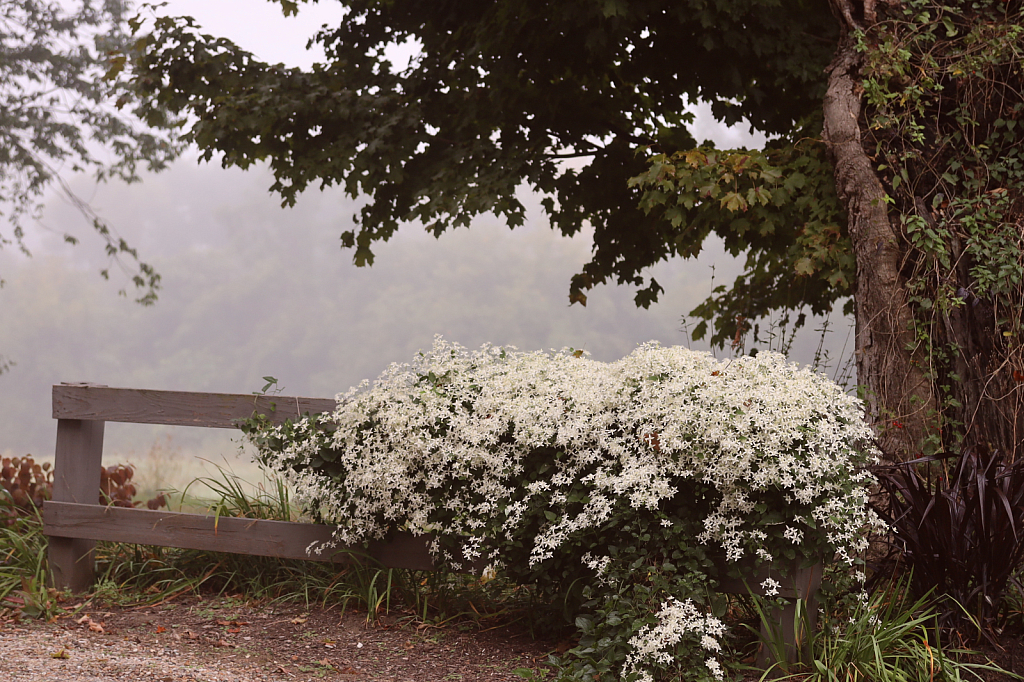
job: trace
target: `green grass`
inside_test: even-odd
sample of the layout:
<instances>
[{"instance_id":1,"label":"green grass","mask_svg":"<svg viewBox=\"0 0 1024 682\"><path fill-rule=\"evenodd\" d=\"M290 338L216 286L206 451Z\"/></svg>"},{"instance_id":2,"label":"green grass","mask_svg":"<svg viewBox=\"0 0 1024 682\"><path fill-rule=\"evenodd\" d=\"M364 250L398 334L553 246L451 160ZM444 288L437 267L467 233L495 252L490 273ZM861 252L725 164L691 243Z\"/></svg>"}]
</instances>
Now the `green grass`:
<instances>
[{"instance_id":1,"label":"green grass","mask_svg":"<svg viewBox=\"0 0 1024 682\"><path fill-rule=\"evenodd\" d=\"M417 624L428 623L440 633L445 628L485 629L527 618L537 608L532 590L507 581L440 572L391 569L355 563L346 565L114 543L97 543L98 582L88 599L124 605L166 604L180 595L190 594L266 602L282 601L360 611L369 621L388 613ZM866 601L830 599L817 631L809 632L811 659L791 665L779 665L764 673L762 680L781 677L816 682L898 682L981 679L976 673L993 667L961 662L964 651L939 648L933 626L934 616L926 599L910 603L900 597L904 586L895 583ZM39 513L31 513L0 529L0 607L26 616L50 618L60 611L59 595L46 588L46 542ZM181 496L203 510L217 515L293 521L302 517L283 483L269 479L252 487L227 468L217 466L217 475L199 478L186 486ZM766 607L755 600L744 599L763 619ZM781 658L782 642L769 642Z\"/></svg>"},{"instance_id":2,"label":"green grass","mask_svg":"<svg viewBox=\"0 0 1024 682\"><path fill-rule=\"evenodd\" d=\"M786 649L773 623L769 622L764 602L755 599L755 606L763 626L773 635L761 644L769 648L772 660L778 661L765 671L760 680L794 679L803 682L899 682L985 680L981 672L998 672L1011 678L1024 679L991 665L965 662L964 657L975 652L959 649L943 649L931 594L912 602L903 596L909 586L903 580L876 592L867 600L854 599L825 610L819 629L810 628L803 600L797 601L795 630L805 632L809 638L810 659L786 663Z\"/></svg>"},{"instance_id":3,"label":"green grass","mask_svg":"<svg viewBox=\"0 0 1024 682\"><path fill-rule=\"evenodd\" d=\"M121 594L138 601L159 602L179 593L205 591L217 594L241 593L252 599L298 601L307 604L340 604L343 608L352 602L365 602L376 597L372 590L363 600L350 577L351 569L321 562L111 543L101 543L97 553L97 564L101 571L100 585L108 586L107 592ZM185 506L217 516L242 517L283 521L294 521L300 516L291 503L287 487L282 481L268 480L252 487L227 468L214 464L218 476L197 478L187 485L174 506L180 509Z\"/></svg>"},{"instance_id":4,"label":"green grass","mask_svg":"<svg viewBox=\"0 0 1024 682\"><path fill-rule=\"evenodd\" d=\"M512 621L524 613L532 592L498 580L483 580L476 577L442 572L393 569L356 562L344 565L316 561L285 559L100 542L97 548L97 563L100 577L96 594L106 599L134 603L157 603L183 593L204 591L219 595L240 593L257 600L298 602L307 605L331 606L365 612L368 620L397 611L407 618L440 626L453 620L470 621L478 625ZM281 480L267 479L253 486L226 467L212 463L217 475L197 478L185 487L173 508L187 507L220 516L287 521L302 520L302 515L292 502L287 486Z\"/></svg>"},{"instance_id":5,"label":"green grass","mask_svg":"<svg viewBox=\"0 0 1024 682\"><path fill-rule=\"evenodd\" d=\"M32 617L52 618L56 605L56 591L47 588L47 543L43 531L42 519L37 509L28 513L0 523L0 610L5 609ZM13 509L13 502L5 490L0 489L0 508Z\"/></svg>"}]
</instances>

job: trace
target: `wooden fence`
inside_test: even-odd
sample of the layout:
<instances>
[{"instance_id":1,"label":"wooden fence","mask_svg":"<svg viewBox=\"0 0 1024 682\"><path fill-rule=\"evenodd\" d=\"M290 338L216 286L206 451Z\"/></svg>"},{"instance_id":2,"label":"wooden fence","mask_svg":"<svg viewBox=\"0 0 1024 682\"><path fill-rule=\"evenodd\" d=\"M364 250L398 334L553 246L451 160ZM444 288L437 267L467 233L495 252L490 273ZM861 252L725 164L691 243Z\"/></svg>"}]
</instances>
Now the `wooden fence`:
<instances>
[{"instance_id":1,"label":"wooden fence","mask_svg":"<svg viewBox=\"0 0 1024 682\"><path fill-rule=\"evenodd\" d=\"M105 422L120 422L237 429L239 421L249 418L254 412L267 415L275 424L301 415L333 411L336 401L327 399L241 394L223 394L111 388L89 384L63 384L53 386L53 416L57 423L53 497L43 507L44 532L49 538L49 562L54 588L81 591L91 587L95 578L93 550L97 540L267 556L345 562L362 555L385 567L430 570L436 568L427 549L433 538L402 533L364 547L336 549L329 555L308 555L306 549L313 543L331 540L334 526L226 517L145 509L109 507L98 503ZM784 577L765 568L750 572L746 580L723 579L719 589L734 593L764 593L760 585L769 575L781 582L780 597L807 599L809 615L816 616L814 597L821 580L821 566L791 571ZM775 615L787 643L801 640L794 631L793 605ZM466 570L479 570L484 567L474 565Z\"/></svg>"},{"instance_id":2,"label":"wooden fence","mask_svg":"<svg viewBox=\"0 0 1024 682\"><path fill-rule=\"evenodd\" d=\"M399 533L385 541L371 542L368 548L338 549L323 555L307 555L307 546L331 539L334 526L250 519L144 509L109 507L98 503L105 422L120 422L237 429L239 420L247 419L256 411L281 424L286 418L334 410L334 399L127 389L84 384L53 385L53 416L57 421L53 495L43 508L44 532L49 538L49 560L53 586L78 592L89 588L95 580L93 549L97 540L255 555L342 562L352 560L353 552L368 556L385 567L427 570L436 568L427 549L432 538Z\"/></svg>"}]
</instances>

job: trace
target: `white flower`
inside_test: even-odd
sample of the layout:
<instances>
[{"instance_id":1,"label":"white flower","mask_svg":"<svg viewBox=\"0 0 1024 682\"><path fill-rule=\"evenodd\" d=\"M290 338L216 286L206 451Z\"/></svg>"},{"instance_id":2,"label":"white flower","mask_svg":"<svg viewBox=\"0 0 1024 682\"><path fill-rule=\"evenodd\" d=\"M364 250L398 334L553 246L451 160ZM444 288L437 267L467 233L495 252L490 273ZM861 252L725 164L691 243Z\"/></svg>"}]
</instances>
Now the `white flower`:
<instances>
[{"instance_id":1,"label":"white flower","mask_svg":"<svg viewBox=\"0 0 1024 682\"><path fill-rule=\"evenodd\" d=\"M795 516L784 520L783 538L809 552L824 548L851 565L865 546L863 530L882 523L865 505L873 477L857 468L874 454L861 446L873 435L861 417L863 406L827 378L770 352L720 363L708 354L647 343L616 363L599 363L568 350L530 353L487 345L474 352L439 339L410 363L394 363L371 385L367 382L339 396L335 412L249 436L260 445L260 462L284 474L298 502L338 527L331 542L311 550L381 538L396 528L436 537L429 547L435 557L443 556L438 536L465 536L461 552L469 560L495 561L501 543L540 519L539 531L530 533L529 564L534 567L565 551L566 544L601 527L624 508L662 515L694 481L710 488L709 507L695 541L717 545L731 563L751 554L769 562L786 547L766 531L775 500L782 499ZM682 602L663 603L657 627L641 630L626 668L638 672L684 638L708 652L725 627ZM585 555L581 561L600 576L606 574L611 558ZM525 470L537 452L553 453L544 472ZM769 578L761 586L774 597L779 583ZM329 452L330 466L320 464Z\"/></svg>"},{"instance_id":2,"label":"white flower","mask_svg":"<svg viewBox=\"0 0 1024 682\"><path fill-rule=\"evenodd\" d=\"M659 623L656 627L643 626L629 642L633 650L628 656L623 671L623 677L635 672L651 677L644 669L644 665L652 662L669 663L672 659L669 651L685 639L695 640L706 651L721 651L721 644L717 639L726 633L724 624L712 616L701 613L691 600L680 602L674 598L662 604L657 616ZM716 678L721 679L721 668L716 659L707 658L705 664Z\"/></svg>"},{"instance_id":3,"label":"white flower","mask_svg":"<svg viewBox=\"0 0 1024 682\"><path fill-rule=\"evenodd\" d=\"M777 581L770 577L767 577L761 584L761 586L764 590L766 596L772 597L778 595L781 584Z\"/></svg>"},{"instance_id":4,"label":"white flower","mask_svg":"<svg viewBox=\"0 0 1024 682\"><path fill-rule=\"evenodd\" d=\"M611 557L607 556L597 558L588 552L581 557L583 563L593 570L600 576L605 574L611 561Z\"/></svg>"},{"instance_id":5,"label":"white flower","mask_svg":"<svg viewBox=\"0 0 1024 682\"><path fill-rule=\"evenodd\" d=\"M721 650L721 646L719 642L712 637L708 635L704 635L701 639L701 645L704 649L717 652Z\"/></svg>"},{"instance_id":6,"label":"white flower","mask_svg":"<svg viewBox=\"0 0 1024 682\"><path fill-rule=\"evenodd\" d=\"M801 544L803 540L803 531L799 529L787 526L784 532L784 537L791 542L795 544Z\"/></svg>"}]
</instances>

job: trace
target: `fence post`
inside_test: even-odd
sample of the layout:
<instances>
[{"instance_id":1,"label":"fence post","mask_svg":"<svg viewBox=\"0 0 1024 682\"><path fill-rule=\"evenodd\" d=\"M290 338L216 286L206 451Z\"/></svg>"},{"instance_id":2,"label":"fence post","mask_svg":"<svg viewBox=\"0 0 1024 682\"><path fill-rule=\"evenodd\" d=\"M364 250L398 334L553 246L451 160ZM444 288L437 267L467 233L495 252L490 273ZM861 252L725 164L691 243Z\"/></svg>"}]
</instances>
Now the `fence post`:
<instances>
[{"instance_id":1,"label":"fence post","mask_svg":"<svg viewBox=\"0 0 1024 682\"><path fill-rule=\"evenodd\" d=\"M97 505L99 501L100 473L102 462L103 439L105 422L70 419L58 419L55 455L55 475L52 497L55 501ZM83 539L50 536L48 540L48 557L52 586L59 590L68 589L74 592L80 592L89 588L95 580L95 573L93 549L96 541Z\"/></svg>"}]
</instances>

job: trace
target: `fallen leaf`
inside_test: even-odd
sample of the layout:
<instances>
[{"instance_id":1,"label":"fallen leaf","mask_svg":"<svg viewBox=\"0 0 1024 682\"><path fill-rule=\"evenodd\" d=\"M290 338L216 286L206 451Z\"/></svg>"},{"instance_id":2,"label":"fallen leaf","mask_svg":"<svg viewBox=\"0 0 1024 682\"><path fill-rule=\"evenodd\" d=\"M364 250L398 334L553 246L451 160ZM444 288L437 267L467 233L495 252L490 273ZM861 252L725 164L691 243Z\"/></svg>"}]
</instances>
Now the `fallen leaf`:
<instances>
[{"instance_id":1,"label":"fallen leaf","mask_svg":"<svg viewBox=\"0 0 1024 682\"><path fill-rule=\"evenodd\" d=\"M69 655L65 649L61 649L55 652L51 652L50 657L56 659L68 659Z\"/></svg>"},{"instance_id":2,"label":"fallen leaf","mask_svg":"<svg viewBox=\"0 0 1024 682\"><path fill-rule=\"evenodd\" d=\"M304 617L295 617L297 618L293 618L290 622L297 625L301 624L306 623L308 619Z\"/></svg>"},{"instance_id":3,"label":"fallen leaf","mask_svg":"<svg viewBox=\"0 0 1024 682\"><path fill-rule=\"evenodd\" d=\"M158 634L162 633L166 631L166 628L163 626L158 626L155 631Z\"/></svg>"},{"instance_id":4,"label":"fallen leaf","mask_svg":"<svg viewBox=\"0 0 1024 682\"><path fill-rule=\"evenodd\" d=\"M90 616L86 615L79 618L75 623L81 625L86 625L91 632L104 633L104 629L103 625L92 620Z\"/></svg>"},{"instance_id":5,"label":"fallen leaf","mask_svg":"<svg viewBox=\"0 0 1024 682\"><path fill-rule=\"evenodd\" d=\"M184 634L190 639L198 639L199 636L190 630L189 630Z\"/></svg>"},{"instance_id":6,"label":"fallen leaf","mask_svg":"<svg viewBox=\"0 0 1024 682\"><path fill-rule=\"evenodd\" d=\"M236 648L236 645L229 643L222 639L221 639L216 642L214 646L222 647L227 648Z\"/></svg>"},{"instance_id":7,"label":"fallen leaf","mask_svg":"<svg viewBox=\"0 0 1024 682\"><path fill-rule=\"evenodd\" d=\"M240 628L230 628L226 631L231 634L235 634L240 632Z\"/></svg>"}]
</instances>

